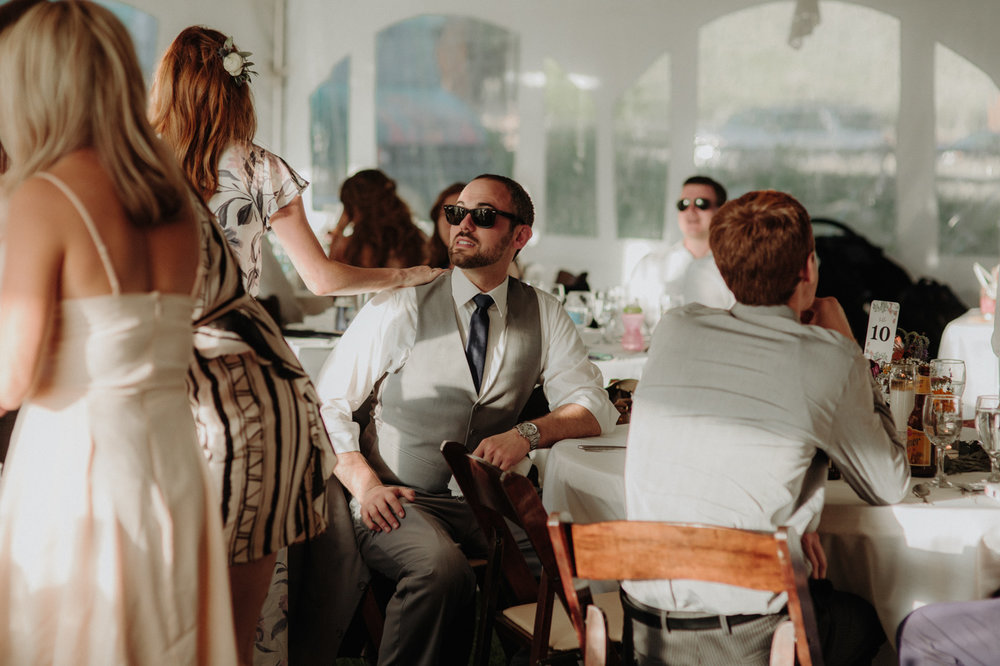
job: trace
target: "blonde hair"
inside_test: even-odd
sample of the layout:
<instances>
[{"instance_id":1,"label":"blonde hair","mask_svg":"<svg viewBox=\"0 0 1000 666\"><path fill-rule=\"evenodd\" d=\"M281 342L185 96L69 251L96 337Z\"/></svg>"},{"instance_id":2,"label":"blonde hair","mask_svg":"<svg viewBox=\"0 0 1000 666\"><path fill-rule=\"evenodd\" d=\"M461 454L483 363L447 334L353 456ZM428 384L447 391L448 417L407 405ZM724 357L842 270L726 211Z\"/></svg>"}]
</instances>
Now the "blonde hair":
<instances>
[{"instance_id":1,"label":"blonde hair","mask_svg":"<svg viewBox=\"0 0 1000 666\"><path fill-rule=\"evenodd\" d=\"M206 200L214 194L218 185L218 163L223 152L232 144L250 144L256 132L256 116L249 84L239 82L225 70L220 52L227 39L223 33L206 27L192 26L182 31L173 41L164 54L157 68L150 94L149 117L153 127L172 148L188 180Z\"/></svg>"},{"instance_id":2,"label":"blonde hair","mask_svg":"<svg viewBox=\"0 0 1000 666\"><path fill-rule=\"evenodd\" d=\"M146 96L142 76L129 33L109 10L90 2L72 0L37 4L0 37L0 140L10 155L11 164L4 183L10 189L36 173L46 170L69 152L92 147L115 186L116 193L130 221L137 226L153 226L176 219L187 207L188 186L167 147L158 140L145 117Z\"/></svg>"}]
</instances>

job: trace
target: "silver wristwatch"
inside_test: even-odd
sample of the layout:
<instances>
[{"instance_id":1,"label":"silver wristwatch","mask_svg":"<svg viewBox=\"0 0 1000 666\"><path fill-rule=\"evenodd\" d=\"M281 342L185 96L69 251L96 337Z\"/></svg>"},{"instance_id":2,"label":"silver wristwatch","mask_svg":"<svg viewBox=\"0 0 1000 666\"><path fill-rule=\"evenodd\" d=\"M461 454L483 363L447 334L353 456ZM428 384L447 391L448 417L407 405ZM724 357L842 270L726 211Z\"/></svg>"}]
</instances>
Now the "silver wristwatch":
<instances>
[{"instance_id":1,"label":"silver wristwatch","mask_svg":"<svg viewBox=\"0 0 1000 666\"><path fill-rule=\"evenodd\" d=\"M517 432L529 442L529 452L536 450L540 442L540 436L538 427L534 423L528 422L523 422L516 425Z\"/></svg>"}]
</instances>

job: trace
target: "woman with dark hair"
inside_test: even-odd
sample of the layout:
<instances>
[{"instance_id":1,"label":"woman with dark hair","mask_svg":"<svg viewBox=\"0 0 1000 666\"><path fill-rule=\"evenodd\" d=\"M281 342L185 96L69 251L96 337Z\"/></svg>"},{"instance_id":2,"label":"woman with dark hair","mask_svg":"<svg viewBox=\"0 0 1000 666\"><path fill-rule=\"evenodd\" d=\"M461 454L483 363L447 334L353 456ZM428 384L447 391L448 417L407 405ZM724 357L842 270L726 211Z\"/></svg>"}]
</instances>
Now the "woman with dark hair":
<instances>
[{"instance_id":1,"label":"woman with dark hair","mask_svg":"<svg viewBox=\"0 0 1000 666\"><path fill-rule=\"evenodd\" d=\"M451 267L448 251L448 242L451 227L444 214L444 205L454 205L465 186L463 182L457 182L450 185L440 192L429 212L429 218L435 225L434 232L429 237L425 245L425 263L432 267L447 269Z\"/></svg>"},{"instance_id":2,"label":"woman with dark hair","mask_svg":"<svg viewBox=\"0 0 1000 666\"><path fill-rule=\"evenodd\" d=\"M420 265L423 261L424 235L414 223L409 207L396 193L396 183L380 170L369 169L358 172L345 180L340 189L340 199L343 206L343 212L337 226L331 235L330 257L355 266L370 267L407 267Z\"/></svg>"},{"instance_id":3,"label":"woman with dark hair","mask_svg":"<svg viewBox=\"0 0 1000 666\"><path fill-rule=\"evenodd\" d=\"M3 182L8 208L2 235L6 256L0 288L0 411L22 406L0 486L0 664L235 664L236 654L220 521L213 484L200 449L185 387L193 342L191 318L205 276L199 256L203 225L212 221L170 153L146 121L144 80L128 32L110 11L92 2L39 2L0 37L0 137L11 158Z\"/></svg>"}]
</instances>

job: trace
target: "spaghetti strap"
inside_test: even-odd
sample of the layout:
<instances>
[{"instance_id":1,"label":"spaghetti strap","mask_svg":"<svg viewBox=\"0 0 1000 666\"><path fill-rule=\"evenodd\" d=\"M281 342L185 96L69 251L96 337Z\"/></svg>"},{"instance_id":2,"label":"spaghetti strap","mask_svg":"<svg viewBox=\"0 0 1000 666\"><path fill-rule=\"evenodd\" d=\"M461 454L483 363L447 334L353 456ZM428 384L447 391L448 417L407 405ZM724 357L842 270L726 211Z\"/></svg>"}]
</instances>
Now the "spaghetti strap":
<instances>
[{"instance_id":1,"label":"spaghetti strap","mask_svg":"<svg viewBox=\"0 0 1000 666\"><path fill-rule=\"evenodd\" d=\"M99 256L104 265L113 295L120 295L120 285L106 248L99 235L91 217L77 196L63 181L49 173L42 172L36 175L49 181L58 187L77 210L90 234L94 243Z\"/></svg>"}]
</instances>

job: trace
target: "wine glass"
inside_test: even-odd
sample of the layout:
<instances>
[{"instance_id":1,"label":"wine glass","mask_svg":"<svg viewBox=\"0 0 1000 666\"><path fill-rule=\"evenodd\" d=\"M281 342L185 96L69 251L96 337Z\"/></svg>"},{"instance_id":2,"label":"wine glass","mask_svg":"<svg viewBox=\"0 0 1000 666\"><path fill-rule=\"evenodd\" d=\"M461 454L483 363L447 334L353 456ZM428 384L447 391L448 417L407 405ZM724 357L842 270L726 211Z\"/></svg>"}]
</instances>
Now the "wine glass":
<instances>
[{"instance_id":1,"label":"wine glass","mask_svg":"<svg viewBox=\"0 0 1000 666\"><path fill-rule=\"evenodd\" d=\"M932 393L956 395L961 399L966 381L966 369L964 361L957 359L932 359L930 362L929 375Z\"/></svg>"},{"instance_id":2,"label":"wine glass","mask_svg":"<svg viewBox=\"0 0 1000 666\"><path fill-rule=\"evenodd\" d=\"M937 471L936 475L930 483L935 486L945 488L954 486L946 477L944 471L945 449L957 438L962 426L961 399L956 395L931 393L926 396L923 408L923 421L924 433L936 448Z\"/></svg>"},{"instance_id":3,"label":"wine glass","mask_svg":"<svg viewBox=\"0 0 1000 666\"><path fill-rule=\"evenodd\" d=\"M1000 395L981 395L977 397L975 409L975 420L982 447L989 456L991 465L991 473L986 482L995 483L1000 482L1000 473L997 458L1000 453Z\"/></svg>"},{"instance_id":4,"label":"wine glass","mask_svg":"<svg viewBox=\"0 0 1000 666\"><path fill-rule=\"evenodd\" d=\"M593 318L601 334L601 342L605 343L608 342L607 335L607 328L616 312L616 304L613 298L610 290L599 290L594 293L592 302L593 312Z\"/></svg>"},{"instance_id":5,"label":"wine glass","mask_svg":"<svg viewBox=\"0 0 1000 666\"><path fill-rule=\"evenodd\" d=\"M578 329L582 330L589 326L592 316L593 311L592 302L592 295L590 292L578 291L571 291L566 294L564 307Z\"/></svg>"}]
</instances>

